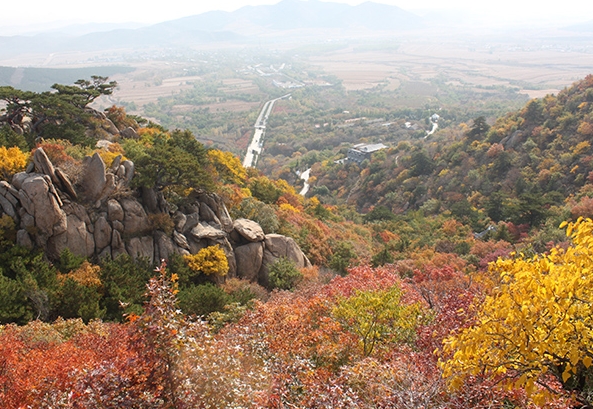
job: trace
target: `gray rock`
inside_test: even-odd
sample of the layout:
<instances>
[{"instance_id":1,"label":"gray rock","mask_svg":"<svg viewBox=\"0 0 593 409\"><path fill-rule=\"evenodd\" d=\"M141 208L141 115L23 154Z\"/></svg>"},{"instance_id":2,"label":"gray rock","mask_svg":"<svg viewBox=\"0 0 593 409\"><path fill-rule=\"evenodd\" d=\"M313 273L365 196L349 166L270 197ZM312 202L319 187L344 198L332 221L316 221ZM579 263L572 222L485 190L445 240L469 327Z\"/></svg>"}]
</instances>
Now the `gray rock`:
<instances>
[{"instance_id":1,"label":"gray rock","mask_svg":"<svg viewBox=\"0 0 593 409\"><path fill-rule=\"evenodd\" d=\"M95 246L94 235L88 231L86 223L75 215L69 215L67 225L67 247L75 254L87 257L91 257L95 251Z\"/></svg>"},{"instance_id":2,"label":"gray rock","mask_svg":"<svg viewBox=\"0 0 593 409\"><path fill-rule=\"evenodd\" d=\"M166 200L163 192L157 192L157 203L158 209L161 213L170 214L171 212L171 206Z\"/></svg>"},{"instance_id":3,"label":"gray rock","mask_svg":"<svg viewBox=\"0 0 593 409\"><path fill-rule=\"evenodd\" d=\"M122 162L122 166L124 166L125 170L125 179L126 183L128 183L133 179L135 167L132 161L128 160Z\"/></svg>"},{"instance_id":4,"label":"gray rock","mask_svg":"<svg viewBox=\"0 0 593 409\"><path fill-rule=\"evenodd\" d=\"M246 241L236 230L232 230L229 234L229 238L231 241L235 246L239 246L248 243L243 243Z\"/></svg>"},{"instance_id":5,"label":"gray rock","mask_svg":"<svg viewBox=\"0 0 593 409\"><path fill-rule=\"evenodd\" d=\"M112 232L111 249L111 254L113 259L117 258L119 255L124 254L128 254L125 248L125 246L120 234L115 228Z\"/></svg>"},{"instance_id":6,"label":"gray rock","mask_svg":"<svg viewBox=\"0 0 593 409\"><path fill-rule=\"evenodd\" d=\"M124 211L122 207L118 201L114 199L110 199L107 203L107 207L108 219L110 221L123 221L124 217Z\"/></svg>"},{"instance_id":7,"label":"gray rock","mask_svg":"<svg viewBox=\"0 0 593 409\"><path fill-rule=\"evenodd\" d=\"M189 232L200 223L200 220L199 213L195 212L196 213L191 213L186 215L186 221L183 228L182 233L187 234Z\"/></svg>"},{"instance_id":8,"label":"gray rock","mask_svg":"<svg viewBox=\"0 0 593 409\"><path fill-rule=\"evenodd\" d=\"M194 254L198 253L201 249L205 248L209 245L207 240L202 240L196 239L190 236L187 238L189 246L189 250L191 254Z\"/></svg>"},{"instance_id":9,"label":"gray rock","mask_svg":"<svg viewBox=\"0 0 593 409\"><path fill-rule=\"evenodd\" d=\"M233 226L234 230L238 232L244 238L251 242L259 242L265 240L265 235L263 230L259 224L251 220L242 218L234 221Z\"/></svg>"},{"instance_id":10,"label":"gray rock","mask_svg":"<svg viewBox=\"0 0 593 409\"><path fill-rule=\"evenodd\" d=\"M258 279L258 274L261 268L263 262L264 244L261 242L255 242L234 248L234 253L237 266L237 277L248 280L256 283Z\"/></svg>"},{"instance_id":11,"label":"gray rock","mask_svg":"<svg viewBox=\"0 0 593 409\"><path fill-rule=\"evenodd\" d=\"M155 190L150 188L142 188L142 202L145 207L149 213L156 213L159 211L158 204L158 199L157 194Z\"/></svg>"},{"instance_id":12,"label":"gray rock","mask_svg":"<svg viewBox=\"0 0 593 409\"><path fill-rule=\"evenodd\" d=\"M122 157L122 155L118 155L118 156L114 158L112 163L110 166L110 171L115 174L116 174L119 169L121 165Z\"/></svg>"},{"instance_id":13,"label":"gray rock","mask_svg":"<svg viewBox=\"0 0 593 409\"><path fill-rule=\"evenodd\" d=\"M17 231L16 240L16 244L31 250L34 246L34 244L30 236L26 230L22 229L21 229Z\"/></svg>"},{"instance_id":14,"label":"gray rock","mask_svg":"<svg viewBox=\"0 0 593 409\"><path fill-rule=\"evenodd\" d=\"M177 211L173 217L173 219L175 226L176 231L181 232L183 232L187 220L187 216L182 213L183 212Z\"/></svg>"},{"instance_id":15,"label":"gray rock","mask_svg":"<svg viewBox=\"0 0 593 409\"><path fill-rule=\"evenodd\" d=\"M95 147L98 148L106 150L109 150L110 146L114 144L109 140L105 139L101 139L97 141Z\"/></svg>"},{"instance_id":16,"label":"gray rock","mask_svg":"<svg viewBox=\"0 0 593 409\"><path fill-rule=\"evenodd\" d=\"M4 197L5 196L0 195L0 206L3 211L9 216L15 220L18 221L18 214L15 209L12 203Z\"/></svg>"},{"instance_id":17,"label":"gray rock","mask_svg":"<svg viewBox=\"0 0 593 409\"><path fill-rule=\"evenodd\" d=\"M219 219L214 212L206 203L202 202L200 204L200 219L207 222L212 222L218 225L222 225Z\"/></svg>"},{"instance_id":18,"label":"gray rock","mask_svg":"<svg viewBox=\"0 0 593 409\"><path fill-rule=\"evenodd\" d=\"M75 200L79 197L78 196L74 188L74 187L68 178L66 174L64 174L59 168L55 170L55 175L59 182L59 184L64 192L71 198Z\"/></svg>"},{"instance_id":19,"label":"gray rock","mask_svg":"<svg viewBox=\"0 0 593 409\"><path fill-rule=\"evenodd\" d=\"M46 175L44 175L44 179L45 178L49 188L49 193L54 196L55 199L60 207L62 207L63 203L50 178Z\"/></svg>"},{"instance_id":20,"label":"gray rock","mask_svg":"<svg viewBox=\"0 0 593 409\"><path fill-rule=\"evenodd\" d=\"M28 193L23 190L19 190L19 194L18 198L21 205L24 210L28 213L32 215L36 214L35 213L34 205L33 201L29 198Z\"/></svg>"},{"instance_id":21,"label":"gray rock","mask_svg":"<svg viewBox=\"0 0 593 409\"><path fill-rule=\"evenodd\" d=\"M221 197L214 193L203 193L198 196L198 200L201 204L205 204L213 211L217 219L209 220L221 225L223 230L229 233L231 232L233 227L233 223L231 218L225 205Z\"/></svg>"},{"instance_id":22,"label":"gray rock","mask_svg":"<svg viewBox=\"0 0 593 409\"><path fill-rule=\"evenodd\" d=\"M218 202L217 215L222 225L222 229L228 233L233 230L233 221L230 215L226 206L220 197L216 194L216 198Z\"/></svg>"},{"instance_id":23,"label":"gray rock","mask_svg":"<svg viewBox=\"0 0 593 409\"><path fill-rule=\"evenodd\" d=\"M63 208L63 209L67 215L74 214L88 226L92 225L91 219L85 207L79 204L75 203L71 203Z\"/></svg>"},{"instance_id":24,"label":"gray rock","mask_svg":"<svg viewBox=\"0 0 593 409\"><path fill-rule=\"evenodd\" d=\"M121 205L124 211L124 219L123 217L124 230L127 235L136 235L148 232L151 228L146 212L140 203L134 199L126 198L121 200Z\"/></svg>"},{"instance_id":25,"label":"gray rock","mask_svg":"<svg viewBox=\"0 0 593 409\"><path fill-rule=\"evenodd\" d=\"M35 166L35 172L42 174L48 175L53 183L59 183L59 182L55 174L55 169L53 165L47 156L42 148L37 148L33 155L33 162Z\"/></svg>"},{"instance_id":26,"label":"gray rock","mask_svg":"<svg viewBox=\"0 0 593 409\"><path fill-rule=\"evenodd\" d=\"M112 222L112 225L113 229L117 230L118 232L123 233L124 231L124 224L119 221L116 220Z\"/></svg>"},{"instance_id":27,"label":"gray rock","mask_svg":"<svg viewBox=\"0 0 593 409\"><path fill-rule=\"evenodd\" d=\"M34 217L26 212L25 211L23 215L21 218L21 227L28 230L32 229L35 225L35 221Z\"/></svg>"},{"instance_id":28,"label":"gray rock","mask_svg":"<svg viewBox=\"0 0 593 409\"><path fill-rule=\"evenodd\" d=\"M14 175L11 182L12 185L15 189L20 190L22 189L22 184L25 180L31 176L29 173L23 172L19 172Z\"/></svg>"},{"instance_id":29,"label":"gray rock","mask_svg":"<svg viewBox=\"0 0 593 409\"><path fill-rule=\"evenodd\" d=\"M125 177L125 173L126 171L124 166L120 164L116 172L116 176L119 178L123 178Z\"/></svg>"},{"instance_id":30,"label":"gray rock","mask_svg":"<svg viewBox=\"0 0 593 409\"><path fill-rule=\"evenodd\" d=\"M120 131L120 135L124 138L128 138L137 139L139 138L139 136L135 130L135 129L131 127L128 127Z\"/></svg>"},{"instance_id":31,"label":"gray rock","mask_svg":"<svg viewBox=\"0 0 593 409\"><path fill-rule=\"evenodd\" d=\"M173 231L173 239L177 246L184 249L189 250L190 248L186 237L182 234L176 231Z\"/></svg>"},{"instance_id":32,"label":"gray rock","mask_svg":"<svg viewBox=\"0 0 593 409\"><path fill-rule=\"evenodd\" d=\"M195 227L191 231L191 235L198 239L207 239L214 240L224 238L228 235L223 231L215 228L211 226L204 222L201 222Z\"/></svg>"},{"instance_id":33,"label":"gray rock","mask_svg":"<svg viewBox=\"0 0 593 409\"><path fill-rule=\"evenodd\" d=\"M519 130L518 130L513 132L513 133L502 139L500 143L504 146L505 149L511 149L522 143L525 135L523 131Z\"/></svg>"},{"instance_id":34,"label":"gray rock","mask_svg":"<svg viewBox=\"0 0 593 409\"><path fill-rule=\"evenodd\" d=\"M0 181L0 196L4 196L13 206L17 206L18 202L18 191L11 186L8 182L4 181Z\"/></svg>"},{"instance_id":35,"label":"gray rock","mask_svg":"<svg viewBox=\"0 0 593 409\"><path fill-rule=\"evenodd\" d=\"M59 205L59 198L55 195L51 193L52 187L49 177L37 174L31 174L28 178L23 181L21 190L19 190L19 200L27 212L35 218L35 224L40 234L46 238L65 231L66 227L66 215Z\"/></svg>"},{"instance_id":36,"label":"gray rock","mask_svg":"<svg viewBox=\"0 0 593 409\"><path fill-rule=\"evenodd\" d=\"M218 214L219 200L217 195L210 193L203 193L199 195L198 196L198 201L205 204L212 209L215 210L216 214Z\"/></svg>"},{"instance_id":37,"label":"gray rock","mask_svg":"<svg viewBox=\"0 0 593 409\"><path fill-rule=\"evenodd\" d=\"M105 176L106 182L102 191L99 196L97 200L99 201L103 201L109 197L115 190L116 186L115 180L115 176L111 173L107 173Z\"/></svg>"},{"instance_id":38,"label":"gray rock","mask_svg":"<svg viewBox=\"0 0 593 409\"><path fill-rule=\"evenodd\" d=\"M197 213L199 216L200 205L199 207L199 202L194 203L196 204L191 204L183 206L181 210L184 214L188 215L190 214Z\"/></svg>"},{"instance_id":39,"label":"gray rock","mask_svg":"<svg viewBox=\"0 0 593 409\"><path fill-rule=\"evenodd\" d=\"M102 249L106 247L111 243L112 233L112 228L105 217L101 215L94 224L94 235L96 250L97 253L100 253Z\"/></svg>"},{"instance_id":40,"label":"gray rock","mask_svg":"<svg viewBox=\"0 0 593 409\"><path fill-rule=\"evenodd\" d=\"M67 228L65 232L53 235L47 242L47 250L51 257L58 258L62 251L67 248L74 254L83 257L91 257L95 252L95 244L93 235L88 231L86 223L79 218L76 214L71 214L67 216Z\"/></svg>"},{"instance_id":41,"label":"gray rock","mask_svg":"<svg viewBox=\"0 0 593 409\"><path fill-rule=\"evenodd\" d=\"M269 286L269 270L273 263L283 257L293 261L296 267L299 268L307 267L311 265L309 261L298 246L294 239L284 236L276 234L267 234L264 243L264 252L262 266L258 274L258 282L265 287Z\"/></svg>"},{"instance_id":42,"label":"gray rock","mask_svg":"<svg viewBox=\"0 0 593 409\"><path fill-rule=\"evenodd\" d=\"M160 231L156 231L154 236L155 246L155 260L168 260L171 255L176 254L180 254L181 252L179 248L175 244L171 238L167 236L164 232Z\"/></svg>"},{"instance_id":43,"label":"gray rock","mask_svg":"<svg viewBox=\"0 0 593 409\"><path fill-rule=\"evenodd\" d=\"M97 201L100 197L106 184L105 164L99 154L95 153L90 160L85 158L84 162L85 164L81 183L84 189L84 195L87 200L91 202Z\"/></svg>"},{"instance_id":44,"label":"gray rock","mask_svg":"<svg viewBox=\"0 0 593 409\"><path fill-rule=\"evenodd\" d=\"M112 135L118 135L119 131L115 125L110 119L106 118L102 121L101 127Z\"/></svg>"},{"instance_id":45,"label":"gray rock","mask_svg":"<svg viewBox=\"0 0 593 409\"><path fill-rule=\"evenodd\" d=\"M154 260L154 242L153 237L149 236L145 236L143 237L135 237L130 240L127 246L127 251L134 259L141 258L147 258L151 264Z\"/></svg>"},{"instance_id":46,"label":"gray rock","mask_svg":"<svg viewBox=\"0 0 593 409\"><path fill-rule=\"evenodd\" d=\"M106 246L97 256L99 260L103 260L107 259L108 260L112 258L112 253L111 248L110 246Z\"/></svg>"}]
</instances>

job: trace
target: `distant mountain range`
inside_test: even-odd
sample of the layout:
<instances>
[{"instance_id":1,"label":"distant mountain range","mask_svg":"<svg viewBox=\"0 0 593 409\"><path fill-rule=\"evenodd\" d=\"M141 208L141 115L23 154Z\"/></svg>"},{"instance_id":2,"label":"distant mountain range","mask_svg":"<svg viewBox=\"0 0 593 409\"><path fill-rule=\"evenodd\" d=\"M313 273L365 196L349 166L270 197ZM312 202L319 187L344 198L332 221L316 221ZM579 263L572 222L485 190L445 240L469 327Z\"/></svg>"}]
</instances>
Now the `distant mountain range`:
<instances>
[{"instance_id":1,"label":"distant mountain range","mask_svg":"<svg viewBox=\"0 0 593 409\"><path fill-rule=\"evenodd\" d=\"M283 0L275 5L247 6L233 12L214 11L139 28L132 26L127 29L120 29L108 31L102 30L82 35L63 34L56 31L30 36L0 37L0 58L18 55L24 53L78 51L89 51L118 48L187 46L198 43L208 43L224 41L248 42L258 36L274 34L279 39L285 33L300 30L331 29L337 30L400 31L424 27L422 18L395 6L367 2L357 6L313 0ZM78 32L85 32L81 26Z\"/></svg>"},{"instance_id":2,"label":"distant mountain range","mask_svg":"<svg viewBox=\"0 0 593 409\"><path fill-rule=\"evenodd\" d=\"M158 24L149 28L154 29L166 28L189 30L198 28L207 31L222 31L229 30L234 31L243 23L273 30L315 29L328 28L346 29L365 28L371 30L405 30L422 27L422 19L414 14L397 7L370 2L366 2L357 6L313 0L308 1L294 0L284 0L274 5L254 6L246 6L234 12L215 11Z\"/></svg>"}]
</instances>

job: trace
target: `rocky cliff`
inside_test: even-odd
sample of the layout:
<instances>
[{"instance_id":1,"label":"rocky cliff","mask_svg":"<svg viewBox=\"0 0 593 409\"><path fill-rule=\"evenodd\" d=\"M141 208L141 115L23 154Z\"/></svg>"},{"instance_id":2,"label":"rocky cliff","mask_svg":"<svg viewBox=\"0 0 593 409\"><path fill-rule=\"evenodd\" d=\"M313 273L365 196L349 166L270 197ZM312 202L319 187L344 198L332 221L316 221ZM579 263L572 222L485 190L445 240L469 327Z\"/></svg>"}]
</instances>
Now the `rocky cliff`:
<instances>
[{"instance_id":1,"label":"rocky cliff","mask_svg":"<svg viewBox=\"0 0 593 409\"><path fill-rule=\"evenodd\" d=\"M144 257L155 263L174 254L194 254L203 248L218 244L224 249L230 265L229 277L241 277L267 286L269 268L280 257L288 257L300 268L311 264L293 239L275 234L266 235L256 222L245 219L232 220L221 198L216 193L202 193L197 195L194 202L173 211L162 195L151 189L134 190L129 188L134 172L134 163L117 157L108 169L98 154L85 158L78 184L71 183L65 173L53 165L42 149L37 149L26 172L16 174L10 183L0 181L0 213L5 213L14 219L18 227L17 244L31 249L42 248L50 259L57 259L62 251L67 248L75 254L97 261L104 258L114 258L125 253L135 258Z\"/></svg>"}]
</instances>

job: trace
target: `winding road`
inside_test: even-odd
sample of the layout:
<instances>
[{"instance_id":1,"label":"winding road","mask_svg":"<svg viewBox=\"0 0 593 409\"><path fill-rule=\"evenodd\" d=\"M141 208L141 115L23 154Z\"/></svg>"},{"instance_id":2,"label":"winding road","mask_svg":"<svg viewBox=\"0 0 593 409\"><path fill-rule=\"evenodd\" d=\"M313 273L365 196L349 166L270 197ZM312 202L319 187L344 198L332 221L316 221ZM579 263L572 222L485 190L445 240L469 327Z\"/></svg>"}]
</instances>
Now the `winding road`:
<instances>
[{"instance_id":1,"label":"winding road","mask_svg":"<svg viewBox=\"0 0 593 409\"><path fill-rule=\"evenodd\" d=\"M310 177L311 167L304 172L300 175L300 179L304 180L304 186L300 192L299 194L303 196L305 196L308 192L310 188L310 183L309 185L308 181Z\"/></svg>"},{"instance_id":2,"label":"winding road","mask_svg":"<svg viewBox=\"0 0 593 409\"><path fill-rule=\"evenodd\" d=\"M425 139L429 136L433 134L438 128L438 123L436 122L431 121L432 125L432 127L431 131L427 131L425 136L424 139Z\"/></svg>"}]
</instances>

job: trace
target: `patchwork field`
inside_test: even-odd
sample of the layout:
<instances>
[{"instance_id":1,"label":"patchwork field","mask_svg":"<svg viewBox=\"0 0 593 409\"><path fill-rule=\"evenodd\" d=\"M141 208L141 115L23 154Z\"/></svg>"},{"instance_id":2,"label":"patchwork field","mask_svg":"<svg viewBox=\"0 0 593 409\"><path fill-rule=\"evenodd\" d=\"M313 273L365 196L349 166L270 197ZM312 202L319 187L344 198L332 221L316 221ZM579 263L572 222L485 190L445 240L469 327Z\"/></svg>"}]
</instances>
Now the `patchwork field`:
<instances>
[{"instance_id":1,"label":"patchwork field","mask_svg":"<svg viewBox=\"0 0 593 409\"><path fill-rule=\"evenodd\" d=\"M520 92L532 97L540 97L548 93L555 93L577 80L593 72L593 50L584 43L581 37L573 42L556 40L547 42L545 38L531 38L527 38L520 47L510 40L481 44L456 40L438 42L415 39L400 42L398 47L392 47L384 51L380 50L357 52L355 47L343 48L310 58L310 62L341 79L347 90L370 89L386 81L393 81L393 79L423 81L440 78L460 86L495 87L502 86L518 88Z\"/></svg>"}]
</instances>

